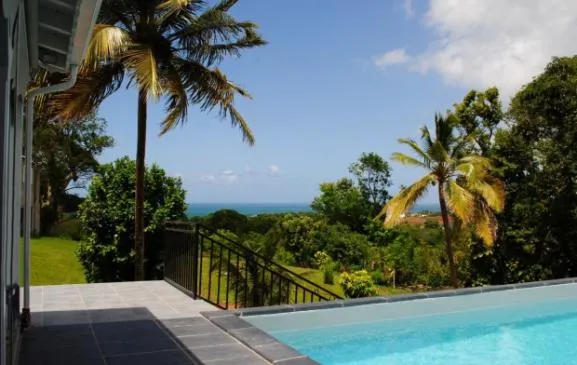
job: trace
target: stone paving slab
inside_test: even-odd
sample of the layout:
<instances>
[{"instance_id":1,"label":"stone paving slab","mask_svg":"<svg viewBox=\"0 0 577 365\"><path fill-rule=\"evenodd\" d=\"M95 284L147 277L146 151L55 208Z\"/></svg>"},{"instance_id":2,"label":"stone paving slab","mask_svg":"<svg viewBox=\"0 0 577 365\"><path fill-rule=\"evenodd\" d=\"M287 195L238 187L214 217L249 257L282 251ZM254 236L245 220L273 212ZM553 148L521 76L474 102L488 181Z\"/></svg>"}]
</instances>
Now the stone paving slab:
<instances>
[{"instance_id":1,"label":"stone paving slab","mask_svg":"<svg viewBox=\"0 0 577 365\"><path fill-rule=\"evenodd\" d=\"M200 312L217 310L217 308L201 300L194 300L163 281L112 283L31 287L32 326L24 332L19 361L19 365L203 365L253 365L270 364L255 352L202 316Z\"/></svg>"}]
</instances>

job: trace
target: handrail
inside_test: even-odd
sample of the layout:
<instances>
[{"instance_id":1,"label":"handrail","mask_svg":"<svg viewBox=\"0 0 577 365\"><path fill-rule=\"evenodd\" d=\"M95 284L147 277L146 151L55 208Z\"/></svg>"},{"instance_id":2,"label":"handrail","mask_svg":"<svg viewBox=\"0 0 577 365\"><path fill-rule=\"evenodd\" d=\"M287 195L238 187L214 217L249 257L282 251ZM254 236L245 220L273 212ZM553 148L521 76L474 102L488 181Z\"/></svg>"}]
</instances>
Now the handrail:
<instances>
[{"instance_id":1,"label":"handrail","mask_svg":"<svg viewBox=\"0 0 577 365\"><path fill-rule=\"evenodd\" d=\"M244 307L281 304L304 303L342 299L339 295L282 266L249 248L205 226L188 222L171 222L166 225L165 256L165 280L171 284L195 297L199 297L223 309Z\"/></svg>"},{"instance_id":2,"label":"handrail","mask_svg":"<svg viewBox=\"0 0 577 365\"><path fill-rule=\"evenodd\" d=\"M200 224L196 224L197 228L201 228L206 230L216 235L241 248L245 251L250 251L250 254L259 258L275 267L279 268L283 271L287 272L292 275L296 276L298 279L303 281L315 287L316 288L326 292L337 299L342 299L342 297L323 287L313 282L299 274L267 258L253 250L219 233L212 229L207 227Z\"/></svg>"}]
</instances>

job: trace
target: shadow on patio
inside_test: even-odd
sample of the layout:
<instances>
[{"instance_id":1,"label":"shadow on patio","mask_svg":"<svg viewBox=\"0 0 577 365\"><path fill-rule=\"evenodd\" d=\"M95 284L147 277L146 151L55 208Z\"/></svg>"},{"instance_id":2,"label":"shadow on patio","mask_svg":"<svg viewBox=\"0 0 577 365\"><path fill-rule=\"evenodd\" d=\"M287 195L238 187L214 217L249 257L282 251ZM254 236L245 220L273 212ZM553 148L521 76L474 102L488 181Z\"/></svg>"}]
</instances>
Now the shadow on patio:
<instances>
[{"instance_id":1,"label":"shadow on patio","mask_svg":"<svg viewBox=\"0 0 577 365\"><path fill-rule=\"evenodd\" d=\"M193 300L165 282L141 282L32 287L32 326L25 331L20 352L20 365L119 365L183 365L197 364L220 365L256 365L269 363L198 314L202 311L216 310L212 305L200 300Z\"/></svg>"}]
</instances>

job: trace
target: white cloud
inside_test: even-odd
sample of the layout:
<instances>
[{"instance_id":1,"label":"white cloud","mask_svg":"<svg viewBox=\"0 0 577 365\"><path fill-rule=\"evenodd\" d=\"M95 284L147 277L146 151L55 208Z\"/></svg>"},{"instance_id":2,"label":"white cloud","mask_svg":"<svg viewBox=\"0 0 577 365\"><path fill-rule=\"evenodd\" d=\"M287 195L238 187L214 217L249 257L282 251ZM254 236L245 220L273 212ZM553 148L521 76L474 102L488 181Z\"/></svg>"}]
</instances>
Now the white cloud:
<instances>
[{"instance_id":1,"label":"white cloud","mask_svg":"<svg viewBox=\"0 0 577 365\"><path fill-rule=\"evenodd\" d=\"M267 174L270 176L279 176L280 174L280 169L277 165L273 164L271 165L269 165L267 169Z\"/></svg>"},{"instance_id":2,"label":"white cloud","mask_svg":"<svg viewBox=\"0 0 577 365\"><path fill-rule=\"evenodd\" d=\"M253 174L253 170L252 169L248 164L245 168L244 173L248 175L249 175Z\"/></svg>"},{"instance_id":3,"label":"white cloud","mask_svg":"<svg viewBox=\"0 0 577 365\"><path fill-rule=\"evenodd\" d=\"M216 178L213 174L206 174L202 176L201 175L201 180L205 182L213 182L217 179Z\"/></svg>"},{"instance_id":4,"label":"white cloud","mask_svg":"<svg viewBox=\"0 0 577 365\"><path fill-rule=\"evenodd\" d=\"M374 61L375 65L381 68L385 68L392 65L402 64L406 63L411 59L404 49L395 49L385 53L376 57Z\"/></svg>"},{"instance_id":5,"label":"white cloud","mask_svg":"<svg viewBox=\"0 0 577 365\"><path fill-rule=\"evenodd\" d=\"M229 169L225 170L224 169L221 173L221 175L230 176L228 175L233 175L234 173L234 171Z\"/></svg>"},{"instance_id":6,"label":"white cloud","mask_svg":"<svg viewBox=\"0 0 577 365\"><path fill-rule=\"evenodd\" d=\"M510 96L542 71L553 56L565 56L577 53L577 44L572 36L577 33L577 1L573 0L429 0L429 10L424 17L426 25L434 30L435 38L427 50L411 58L410 68L426 73L431 71L439 73L447 83L459 85L468 88L485 88L491 86L498 86L504 96ZM403 53L395 50L388 53L397 52L397 60L404 60Z\"/></svg>"},{"instance_id":7,"label":"white cloud","mask_svg":"<svg viewBox=\"0 0 577 365\"><path fill-rule=\"evenodd\" d=\"M402 5L406 15L408 18L412 18L415 14L416 13L412 0L403 0L403 4Z\"/></svg>"}]
</instances>

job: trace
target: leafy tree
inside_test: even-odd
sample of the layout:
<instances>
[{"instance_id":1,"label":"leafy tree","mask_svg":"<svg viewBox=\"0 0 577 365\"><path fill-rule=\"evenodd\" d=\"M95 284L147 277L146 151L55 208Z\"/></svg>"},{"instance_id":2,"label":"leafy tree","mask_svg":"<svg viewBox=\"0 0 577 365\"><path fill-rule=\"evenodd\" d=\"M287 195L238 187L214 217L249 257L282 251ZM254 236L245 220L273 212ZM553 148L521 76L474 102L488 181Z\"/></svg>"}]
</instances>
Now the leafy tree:
<instances>
[{"instance_id":1,"label":"leafy tree","mask_svg":"<svg viewBox=\"0 0 577 365\"><path fill-rule=\"evenodd\" d=\"M499 92L497 88L493 87L482 91L471 90L464 98L462 102L454 105L454 113L457 118L453 120L457 123L457 127L460 131L471 142L471 149L467 152L476 153L488 157L497 131L500 123L504 117L502 106L499 96Z\"/></svg>"},{"instance_id":2,"label":"leafy tree","mask_svg":"<svg viewBox=\"0 0 577 365\"><path fill-rule=\"evenodd\" d=\"M111 163L100 166L90 185L87 197L80 207L79 216L88 239L79 246L78 255L88 282L105 282L133 280L135 275L134 230L134 181L136 177L136 163L126 156ZM161 263L164 244L164 225L166 221L183 219L186 211L185 192L182 188L180 179L167 176L164 170L155 165L145 170L146 190L146 197L144 214L148 257L145 263L145 279L157 279L162 277Z\"/></svg>"},{"instance_id":3,"label":"leafy tree","mask_svg":"<svg viewBox=\"0 0 577 365\"><path fill-rule=\"evenodd\" d=\"M356 232L363 232L364 228L371 214L371 208L365 199L360 189L356 187L351 179L344 178L335 182L329 183L324 183L320 185L321 196L315 197L311 205L313 210L327 219L329 224L341 223L349 227Z\"/></svg>"},{"instance_id":4,"label":"leafy tree","mask_svg":"<svg viewBox=\"0 0 577 365\"><path fill-rule=\"evenodd\" d=\"M249 126L234 106L235 95L250 96L246 91L229 80L217 66L226 56L238 57L244 49L265 45L264 41L257 32L257 24L246 21L238 21L228 12L238 0L222 0L213 6L208 6L204 1L190 0L177 1L167 0L105 0L102 5L99 18L94 28L77 83L72 89L53 96L52 104L62 119L74 119L93 111L103 100L121 87L126 76L138 90L137 111L136 194L134 234L136 271L135 276L137 280L144 278L145 245L144 241L145 167L145 153L148 100L157 101L162 97L166 100L166 116L162 123L161 135L186 121L189 103L198 105L202 111L218 108L222 117L228 117L233 125L240 127L245 141L253 145L254 138Z\"/></svg>"},{"instance_id":5,"label":"leafy tree","mask_svg":"<svg viewBox=\"0 0 577 365\"><path fill-rule=\"evenodd\" d=\"M349 168L349 172L353 174L356 178L358 187L364 199L369 203L372 208L371 214L374 216L378 214L381 208L390 198L388 190L392 183L390 179L391 175L391 169L388 163L382 157L375 153L363 153L357 162L353 163Z\"/></svg>"},{"instance_id":6,"label":"leafy tree","mask_svg":"<svg viewBox=\"0 0 577 365\"><path fill-rule=\"evenodd\" d=\"M33 160L34 172L39 175L35 180L39 185L35 191L35 206L42 206L57 218L59 209L68 199L67 194L76 189L84 189L87 183L99 164L96 158L101 154L104 149L113 146L113 138L105 134L106 120L90 115L83 120L77 122L63 123L58 121L37 119L34 131L34 149ZM46 232L50 230L51 222L42 220L41 232ZM35 209L35 214L40 215L40 209Z\"/></svg>"},{"instance_id":7,"label":"leafy tree","mask_svg":"<svg viewBox=\"0 0 577 365\"><path fill-rule=\"evenodd\" d=\"M357 232L353 232L346 226L338 223L331 225L321 225L313 232L313 240L319 249L326 252L330 257L345 267L365 267L369 259L371 245L366 236Z\"/></svg>"},{"instance_id":8,"label":"leafy tree","mask_svg":"<svg viewBox=\"0 0 577 365\"><path fill-rule=\"evenodd\" d=\"M275 236L280 241L279 243L286 248L286 250L292 254L297 265L309 267L313 264L314 254L318 249L318 243L314 238L315 233L323 223L309 216L296 214L287 214L279 224L278 231Z\"/></svg>"},{"instance_id":9,"label":"leafy tree","mask_svg":"<svg viewBox=\"0 0 577 365\"><path fill-rule=\"evenodd\" d=\"M412 139L399 139L399 142L408 146L417 154L416 158L400 153L393 153L393 159L401 163L421 168L427 171L426 175L402 191L384 206L379 216L384 216L385 225L392 226L401 222L403 213L411 208L430 186L437 186L445 236L446 252L452 285L458 287L457 272L454 258L450 216L475 227L475 232L489 247L495 240L497 226L493 210L499 212L503 210L505 196L503 183L493 175L491 161L478 155L464 155L462 149L465 145L454 135L455 123L453 115L443 116L439 115L435 116L435 136L433 137L426 126L422 128L423 149Z\"/></svg>"},{"instance_id":10,"label":"leafy tree","mask_svg":"<svg viewBox=\"0 0 577 365\"><path fill-rule=\"evenodd\" d=\"M569 276L577 274L577 153L575 146L577 135L577 57L570 57L554 58L541 75L525 86L513 97L507 117L508 128L498 133L496 140L495 155L500 164L507 189L507 202L505 212L499 216L499 237L493 250L487 253L480 249L476 249L473 265L474 273L494 283L526 281Z\"/></svg>"},{"instance_id":11,"label":"leafy tree","mask_svg":"<svg viewBox=\"0 0 577 365\"><path fill-rule=\"evenodd\" d=\"M218 230L223 229L231 232L238 236L243 234L247 232L248 224L248 218L244 215L234 210L228 209L222 209L211 214L203 219L202 222L204 224L208 227L214 230Z\"/></svg>"}]
</instances>

